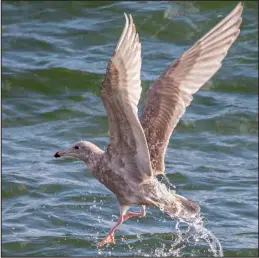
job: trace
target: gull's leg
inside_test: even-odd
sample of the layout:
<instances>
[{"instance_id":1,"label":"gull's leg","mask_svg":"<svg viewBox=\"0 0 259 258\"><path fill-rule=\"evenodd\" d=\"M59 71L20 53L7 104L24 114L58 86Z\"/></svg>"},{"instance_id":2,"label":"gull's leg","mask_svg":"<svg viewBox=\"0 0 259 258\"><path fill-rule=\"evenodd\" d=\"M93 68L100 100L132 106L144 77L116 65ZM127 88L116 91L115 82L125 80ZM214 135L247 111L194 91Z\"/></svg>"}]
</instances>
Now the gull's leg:
<instances>
[{"instance_id":1,"label":"gull's leg","mask_svg":"<svg viewBox=\"0 0 259 258\"><path fill-rule=\"evenodd\" d=\"M101 247L105 244L110 243L115 243L114 233L118 226L124 222L126 220L132 217L138 216L142 217L146 215L145 207L143 204L141 207L141 211L140 213L136 212L130 212L126 213L129 208L129 206L121 206L121 214L117 222L108 233L104 239L104 240L98 243L98 246Z\"/></svg>"},{"instance_id":2,"label":"gull's leg","mask_svg":"<svg viewBox=\"0 0 259 258\"><path fill-rule=\"evenodd\" d=\"M116 229L119 225L123 223L124 219L125 218L123 218L127 211L128 211L129 207L130 206L120 206L120 216L117 222L111 229L103 240L104 241L99 242L98 245L100 247L101 247L105 244L110 243L115 243L114 233Z\"/></svg>"}]
</instances>

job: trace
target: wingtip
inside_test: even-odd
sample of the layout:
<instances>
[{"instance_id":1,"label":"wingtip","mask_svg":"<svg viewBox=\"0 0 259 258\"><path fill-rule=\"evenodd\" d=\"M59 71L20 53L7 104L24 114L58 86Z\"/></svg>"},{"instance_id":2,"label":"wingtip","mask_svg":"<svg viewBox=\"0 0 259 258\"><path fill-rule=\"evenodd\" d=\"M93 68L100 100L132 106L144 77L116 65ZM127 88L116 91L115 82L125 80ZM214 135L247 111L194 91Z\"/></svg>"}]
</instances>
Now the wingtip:
<instances>
[{"instance_id":1,"label":"wingtip","mask_svg":"<svg viewBox=\"0 0 259 258\"><path fill-rule=\"evenodd\" d=\"M236 9L238 9L243 10L244 6L244 1L241 1L237 4Z\"/></svg>"},{"instance_id":2,"label":"wingtip","mask_svg":"<svg viewBox=\"0 0 259 258\"><path fill-rule=\"evenodd\" d=\"M127 13L124 12L124 16L126 21L128 20L128 16Z\"/></svg>"},{"instance_id":3,"label":"wingtip","mask_svg":"<svg viewBox=\"0 0 259 258\"><path fill-rule=\"evenodd\" d=\"M120 38L114 51L116 51L114 52L118 51L119 48L126 32L129 25L129 20L127 15L124 11L125 23L124 28Z\"/></svg>"},{"instance_id":4,"label":"wingtip","mask_svg":"<svg viewBox=\"0 0 259 258\"><path fill-rule=\"evenodd\" d=\"M232 13L236 15L240 15L241 16L243 11L244 3L243 2L239 2L236 6L232 12Z\"/></svg>"},{"instance_id":5,"label":"wingtip","mask_svg":"<svg viewBox=\"0 0 259 258\"><path fill-rule=\"evenodd\" d=\"M235 7L229 15L232 16L230 15L235 16L241 16L243 11L244 3L243 1L240 1Z\"/></svg>"},{"instance_id":6,"label":"wingtip","mask_svg":"<svg viewBox=\"0 0 259 258\"><path fill-rule=\"evenodd\" d=\"M128 14L124 12L124 16L126 20L134 21L133 20L133 18L131 14Z\"/></svg>"}]
</instances>

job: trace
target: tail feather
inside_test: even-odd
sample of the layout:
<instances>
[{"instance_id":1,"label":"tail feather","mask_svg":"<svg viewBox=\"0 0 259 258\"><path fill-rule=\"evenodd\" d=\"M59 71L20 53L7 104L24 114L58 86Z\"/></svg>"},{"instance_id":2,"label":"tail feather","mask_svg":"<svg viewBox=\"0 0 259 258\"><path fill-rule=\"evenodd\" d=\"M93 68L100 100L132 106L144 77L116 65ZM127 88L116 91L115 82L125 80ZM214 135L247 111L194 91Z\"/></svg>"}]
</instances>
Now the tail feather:
<instances>
[{"instance_id":1,"label":"tail feather","mask_svg":"<svg viewBox=\"0 0 259 258\"><path fill-rule=\"evenodd\" d=\"M194 219L200 216L200 207L197 202L190 200L189 200L184 197L177 194L173 194L173 196L171 199L170 203L165 204L164 209L164 210L169 216L186 220Z\"/></svg>"}]
</instances>

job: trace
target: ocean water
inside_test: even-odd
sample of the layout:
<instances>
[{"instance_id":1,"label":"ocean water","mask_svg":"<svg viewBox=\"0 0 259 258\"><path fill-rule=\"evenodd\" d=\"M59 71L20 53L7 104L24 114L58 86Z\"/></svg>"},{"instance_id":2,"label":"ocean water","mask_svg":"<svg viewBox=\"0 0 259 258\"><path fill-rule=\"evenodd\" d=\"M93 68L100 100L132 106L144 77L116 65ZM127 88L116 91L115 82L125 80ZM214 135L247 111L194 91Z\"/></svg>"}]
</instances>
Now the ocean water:
<instances>
[{"instance_id":1,"label":"ocean water","mask_svg":"<svg viewBox=\"0 0 259 258\"><path fill-rule=\"evenodd\" d=\"M96 180L82 162L70 159L54 160L54 153L81 139L92 141L104 150L108 143L108 121L99 93L100 87L107 65L124 25L123 12L132 13L142 44L142 96L139 107L141 111L146 91L154 79L176 58L233 9L238 2L232 1L151 2L147 1L127 2L91 1L87 2L37 1L5 1L2 5L2 256L70 256L74 255L89 256L212 256L213 252L206 241L182 241L177 248L175 244L185 232L186 226L173 220L156 208L148 208L146 218L130 219L120 226L115 235L117 243L100 249L95 244L102 239L115 222L120 212L115 196ZM171 137L166 156L166 170L169 180L176 185L178 193L199 202L204 219L204 227L213 233L222 246L225 256L258 256L258 4L245 1L240 35L230 50L219 72L197 93Z\"/></svg>"}]
</instances>

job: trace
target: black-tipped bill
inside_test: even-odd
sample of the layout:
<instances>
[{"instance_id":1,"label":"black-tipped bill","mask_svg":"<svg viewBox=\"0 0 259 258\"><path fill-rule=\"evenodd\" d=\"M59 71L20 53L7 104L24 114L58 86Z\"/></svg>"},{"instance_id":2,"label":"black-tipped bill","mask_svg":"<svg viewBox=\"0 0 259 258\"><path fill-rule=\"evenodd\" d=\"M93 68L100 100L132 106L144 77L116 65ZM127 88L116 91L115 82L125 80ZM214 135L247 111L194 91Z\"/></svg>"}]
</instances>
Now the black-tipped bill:
<instances>
[{"instance_id":1,"label":"black-tipped bill","mask_svg":"<svg viewBox=\"0 0 259 258\"><path fill-rule=\"evenodd\" d=\"M57 158L61 157L59 153L60 152L56 152L54 156L56 158Z\"/></svg>"}]
</instances>

